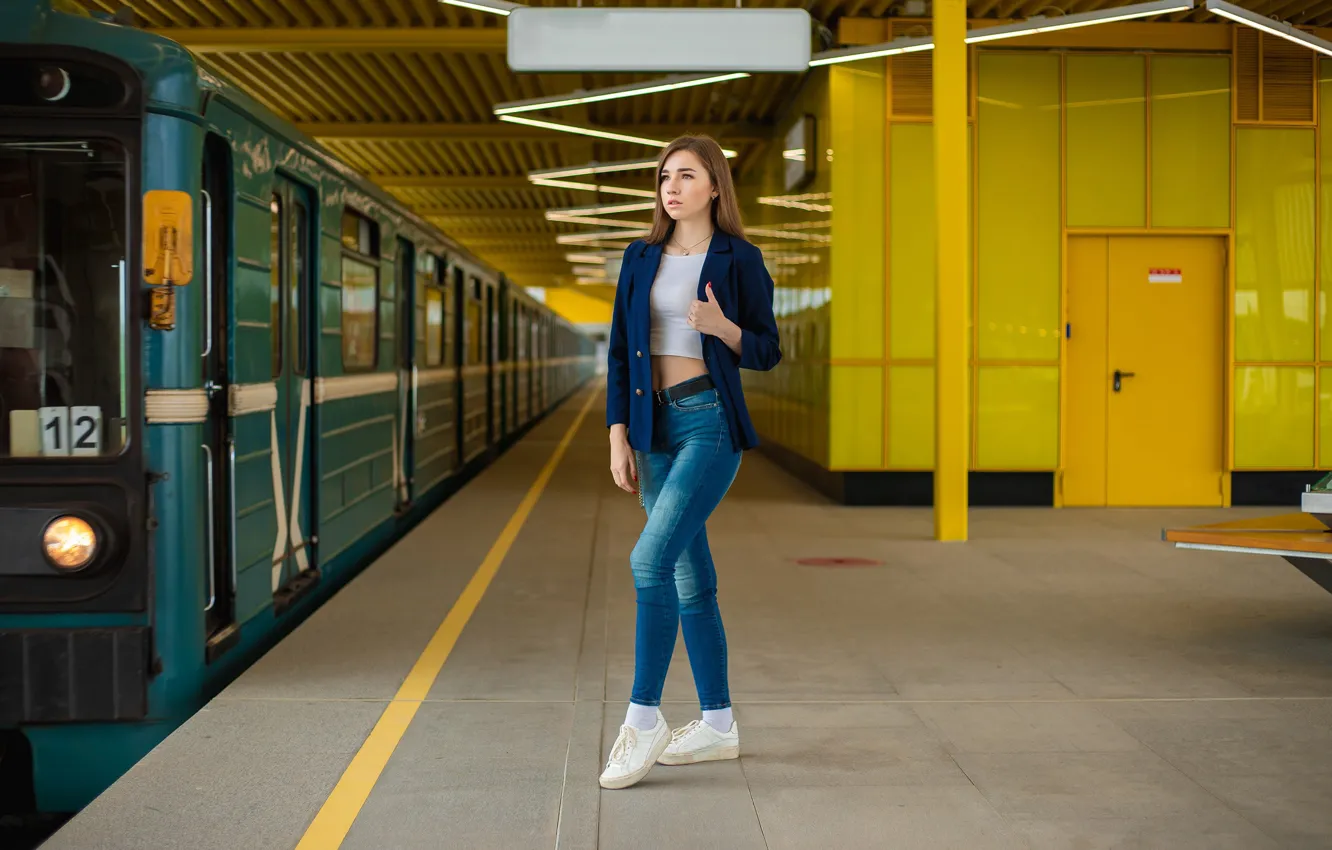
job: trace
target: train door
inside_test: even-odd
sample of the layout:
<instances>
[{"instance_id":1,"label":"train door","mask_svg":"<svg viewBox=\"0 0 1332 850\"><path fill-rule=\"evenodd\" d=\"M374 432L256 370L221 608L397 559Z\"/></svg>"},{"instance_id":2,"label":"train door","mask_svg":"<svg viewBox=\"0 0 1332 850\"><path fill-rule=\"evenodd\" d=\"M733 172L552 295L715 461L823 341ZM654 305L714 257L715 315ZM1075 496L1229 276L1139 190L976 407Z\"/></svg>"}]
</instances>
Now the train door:
<instances>
[{"instance_id":1,"label":"train door","mask_svg":"<svg viewBox=\"0 0 1332 850\"><path fill-rule=\"evenodd\" d=\"M235 620L235 575L232 563L232 479L235 451L228 410L229 361L229 304L231 192L231 151L227 142L213 133L206 138L202 180L202 225L204 257L204 344L202 354L203 382L208 399L209 411L201 450L204 455L207 522L204 614L206 657L211 662L240 636Z\"/></svg>"},{"instance_id":2,"label":"train door","mask_svg":"<svg viewBox=\"0 0 1332 850\"><path fill-rule=\"evenodd\" d=\"M310 238L312 206L305 188L289 180L277 177L271 199L271 286L270 290L272 366L277 398L271 422L273 488L278 518L278 531L273 550L272 579L275 613L282 613L317 579L311 525L314 464L311 413L312 389L309 307L312 299Z\"/></svg>"},{"instance_id":3,"label":"train door","mask_svg":"<svg viewBox=\"0 0 1332 850\"><path fill-rule=\"evenodd\" d=\"M397 497L397 512L402 513L409 509L413 501L414 441L418 404L416 389L417 370L415 365L416 333L416 307L415 250L413 244L398 236L396 254L397 328L397 359L399 398Z\"/></svg>"}]
</instances>

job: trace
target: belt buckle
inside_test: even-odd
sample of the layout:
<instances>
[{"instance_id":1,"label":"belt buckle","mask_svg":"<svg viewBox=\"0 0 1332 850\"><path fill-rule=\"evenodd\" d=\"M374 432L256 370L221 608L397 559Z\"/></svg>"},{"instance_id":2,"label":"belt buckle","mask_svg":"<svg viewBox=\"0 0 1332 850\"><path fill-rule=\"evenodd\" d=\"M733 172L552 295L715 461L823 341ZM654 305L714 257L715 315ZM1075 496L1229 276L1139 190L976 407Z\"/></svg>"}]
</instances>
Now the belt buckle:
<instances>
[{"instance_id":1,"label":"belt buckle","mask_svg":"<svg viewBox=\"0 0 1332 850\"><path fill-rule=\"evenodd\" d=\"M668 403L670 399L667 389L664 388L653 392L654 400L658 405Z\"/></svg>"}]
</instances>

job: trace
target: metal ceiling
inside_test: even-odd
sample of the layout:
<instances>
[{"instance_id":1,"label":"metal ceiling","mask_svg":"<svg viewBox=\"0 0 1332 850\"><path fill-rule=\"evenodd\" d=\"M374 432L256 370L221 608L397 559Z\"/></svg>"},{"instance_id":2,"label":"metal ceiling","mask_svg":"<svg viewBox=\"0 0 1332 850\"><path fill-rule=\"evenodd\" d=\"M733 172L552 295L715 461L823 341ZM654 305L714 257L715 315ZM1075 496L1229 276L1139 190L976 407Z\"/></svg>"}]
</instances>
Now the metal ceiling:
<instances>
[{"instance_id":1,"label":"metal ceiling","mask_svg":"<svg viewBox=\"0 0 1332 850\"><path fill-rule=\"evenodd\" d=\"M554 234L587 230L585 226L545 221L544 210L585 205L597 198L591 193L533 186L525 179L528 171L652 156L653 148L498 122L491 112L493 104L637 82L653 75L518 75L507 69L503 17L426 0L132 0L138 26L156 29L192 48L209 68L228 77L274 111L295 122L324 145L525 285L550 285L570 275L569 248L555 243ZM551 120L665 139L686 131L709 132L740 153L735 166L742 171L762 150L764 129L799 84L800 75L757 75L743 80L555 110ZM900 0L813 0L805 7L826 32L829 47L839 18L928 14L928 5ZM1332 0L1308 3L1248 0L1246 8L1302 25L1332 25ZM971 18L1011 19L1050 12L1055 0L974 0L968 4ZM1075 0L1056 9L1070 14L1123 5L1115 0ZM652 188L645 171L619 176L615 183ZM89 8L113 13L124 4L119 0L80 0ZM663 0L675 6L730 6L725 0ZM749 5L797 7L795 0L749 0ZM1172 20L1217 20L1203 10L1172 17ZM615 5L663 5L663 1L623 0ZM687 32L664 35L663 50L673 38L688 39ZM532 5L573 5L537 0Z\"/></svg>"}]
</instances>

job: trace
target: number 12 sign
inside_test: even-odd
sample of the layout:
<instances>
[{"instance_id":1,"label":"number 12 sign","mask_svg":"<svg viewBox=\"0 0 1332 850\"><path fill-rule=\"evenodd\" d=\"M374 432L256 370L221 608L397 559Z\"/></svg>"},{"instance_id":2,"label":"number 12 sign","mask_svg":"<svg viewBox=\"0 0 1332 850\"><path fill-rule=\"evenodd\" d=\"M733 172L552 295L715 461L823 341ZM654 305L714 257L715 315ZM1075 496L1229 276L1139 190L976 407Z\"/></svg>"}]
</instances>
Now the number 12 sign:
<instances>
[{"instance_id":1,"label":"number 12 sign","mask_svg":"<svg viewBox=\"0 0 1332 850\"><path fill-rule=\"evenodd\" d=\"M39 424L42 442L42 454L46 456L94 456L100 454L102 417L100 408L93 406L77 406L73 407L39 407Z\"/></svg>"}]
</instances>

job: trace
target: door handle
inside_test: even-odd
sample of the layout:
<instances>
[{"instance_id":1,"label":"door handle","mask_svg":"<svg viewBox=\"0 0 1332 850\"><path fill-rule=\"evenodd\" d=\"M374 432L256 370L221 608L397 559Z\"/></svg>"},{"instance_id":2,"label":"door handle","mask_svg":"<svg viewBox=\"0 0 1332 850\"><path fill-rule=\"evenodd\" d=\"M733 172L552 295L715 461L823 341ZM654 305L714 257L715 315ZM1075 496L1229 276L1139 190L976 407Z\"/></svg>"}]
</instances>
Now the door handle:
<instances>
[{"instance_id":1,"label":"door handle","mask_svg":"<svg viewBox=\"0 0 1332 850\"><path fill-rule=\"evenodd\" d=\"M1117 369L1113 374L1113 388L1114 392L1120 392L1122 384L1121 379L1128 377L1134 377L1135 373L1131 372L1125 372Z\"/></svg>"}]
</instances>

